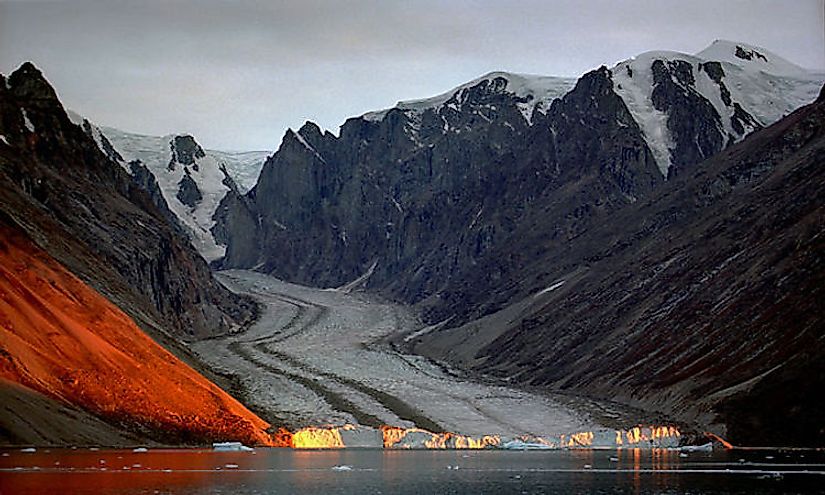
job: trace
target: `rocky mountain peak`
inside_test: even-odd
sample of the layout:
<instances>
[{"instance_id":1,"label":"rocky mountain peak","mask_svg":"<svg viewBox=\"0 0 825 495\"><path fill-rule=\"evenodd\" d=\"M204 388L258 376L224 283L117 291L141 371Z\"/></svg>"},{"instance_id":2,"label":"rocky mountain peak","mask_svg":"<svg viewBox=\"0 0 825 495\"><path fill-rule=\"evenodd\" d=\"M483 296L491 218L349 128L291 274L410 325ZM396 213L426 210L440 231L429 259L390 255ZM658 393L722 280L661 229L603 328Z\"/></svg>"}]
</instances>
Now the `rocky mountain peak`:
<instances>
[{"instance_id":1,"label":"rocky mountain peak","mask_svg":"<svg viewBox=\"0 0 825 495\"><path fill-rule=\"evenodd\" d=\"M169 325L168 329L189 337L220 333L251 318L253 311L250 303L227 290L213 279L207 265L152 198L151 187L144 187L121 166L112 161L81 125L72 122L50 85L33 65L26 64L9 77L11 84L0 89L0 134L17 153L4 153L0 170L0 211L39 241L57 258L96 284L100 292L118 295L142 316L149 307L157 313L144 317ZM129 169L141 170L140 163L134 162ZM142 309L133 304L142 300Z\"/></svg>"},{"instance_id":2,"label":"rocky mountain peak","mask_svg":"<svg viewBox=\"0 0 825 495\"><path fill-rule=\"evenodd\" d=\"M10 74L7 80L9 88L13 90L17 96L31 100L33 102L50 102L52 106L56 105L60 105L55 91L45 78L40 70L30 62L24 62L17 70Z\"/></svg>"},{"instance_id":3,"label":"rocky mountain peak","mask_svg":"<svg viewBox=\"0 0 825 495\"><path fill-rule=\"evenodd\" d=\"M175 162L186 166L190 166L197 167L197 159L206 157L204 150L195 140L193 136L189 135L176 135L170 142L171 157L169 165L170 170L174 170Z\"/></svg>"}]
</instances>

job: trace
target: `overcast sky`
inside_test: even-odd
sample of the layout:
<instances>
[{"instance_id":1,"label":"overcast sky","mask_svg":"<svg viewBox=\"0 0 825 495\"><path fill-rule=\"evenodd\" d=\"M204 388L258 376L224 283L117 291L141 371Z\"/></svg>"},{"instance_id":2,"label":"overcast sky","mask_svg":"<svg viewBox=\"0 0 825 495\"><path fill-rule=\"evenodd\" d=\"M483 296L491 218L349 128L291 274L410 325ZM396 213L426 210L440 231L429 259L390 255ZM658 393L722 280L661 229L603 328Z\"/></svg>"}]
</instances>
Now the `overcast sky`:
<instances>
[{"instance_id":1,"label":"overcast sky","mask_svg":"<svg viewBox=\"0 0 825 495\"><path fill-rule=\"evenodd\" d=\"M457 0L247 1L187 0L93 1L0 0L0 72L7 74L26 60L33 61L53 84L66 105L98 123L147 134L192 133L206 148L275 150L285 130L311 120L334 132L347 117L394 105L395 101L432 96L492 70L576 76L600 65L610 65L645 51L663 49L696 53L718 38L742 41L764 47L804 66L825 71L825 0L636 0L514 1Z\"/></svg>"}]
</instances>

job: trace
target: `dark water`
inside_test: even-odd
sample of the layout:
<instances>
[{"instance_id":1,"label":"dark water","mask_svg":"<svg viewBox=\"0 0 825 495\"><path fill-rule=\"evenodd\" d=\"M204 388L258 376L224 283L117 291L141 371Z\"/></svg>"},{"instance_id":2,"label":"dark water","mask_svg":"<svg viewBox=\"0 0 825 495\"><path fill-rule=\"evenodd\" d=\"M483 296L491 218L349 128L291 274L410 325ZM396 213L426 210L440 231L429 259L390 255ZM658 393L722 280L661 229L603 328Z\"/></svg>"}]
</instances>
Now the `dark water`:
<instances>
[{"instance_id":1,"label":"dark water","mask_svg":"<svg viewBox=\"0 0 825 495\"><path fill-rule=\"evenodd\" d=\"M299 451L283 449L258 449L253 453L218 453L207 450L151 450L145 453L117 450L38 450L34 454L9 449L0 451L0 494L144 494L167 493L201 494L328 493L334 494L425 493L472 494L478 493L639 494L825 493L825 452L744 451L682 454L665 450L557 451L394 451L373 450Z\"/></svg>"}]
</instances>

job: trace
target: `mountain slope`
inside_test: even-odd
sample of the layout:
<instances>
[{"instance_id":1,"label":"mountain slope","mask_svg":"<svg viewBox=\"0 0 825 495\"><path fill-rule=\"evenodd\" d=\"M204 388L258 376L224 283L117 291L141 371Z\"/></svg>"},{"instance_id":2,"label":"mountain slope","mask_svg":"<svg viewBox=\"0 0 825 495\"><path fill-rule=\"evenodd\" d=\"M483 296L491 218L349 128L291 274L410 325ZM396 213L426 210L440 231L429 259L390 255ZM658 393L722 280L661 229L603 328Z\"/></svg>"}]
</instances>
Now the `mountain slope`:
<instances>
[{"instance_id":1,"label":"mountain slope","mask_svg":"<svg viewBox=\"0 0 825 495\"><path fill-rule=\"evenodd\" d=\"M533 267L519 284L533 287L531 295L493 315L458 328L438 330L419 336L413 345L417 351L517 383L570 390L652 409L713 429L737 444L822 446L825 442L821 421L825 411L815 397L825 386L825 303L824 181L825 137L825 87L817 101L698 166L690 176L681 176L645 201L620 210L561 249L532 261Z\"/></svg>"},{"instance_id":2,"label":"mountain slope","mask_svg":"<svg viewBox=\"0 0 825 495\"><path fill-rule=\"evenodd\" d=\"M81 126L95 140L102 151L136 178L153 197L154 201L160 210L168 209L170 222L180 224L200 254L209 262L225 255L225 245L211 233L218 204L230 190L246 191L253 186L268 152L227 152L203 149L191 135L151 136L125 132L114 128L97 126L73 112L68 112L72 121Z\"/></svg>"},{"instance_id":3,"label":"mountain slope","mask_svg":"<svg viewBox=\"0 0 825 495\"><path fill-rule=\"evenodd\" d=\"M531 260L563 247L615 210L647 197L665 182L806 101L814 100L822 75L788 69L789 63L772 59L771 71L786 70L778 75L731 63L739 44L716 43L711 50L725 55L720 62L672 52L656 52L584 75L567 93L568 80L494 72L432 99L398 103L397 107L347 120L337 137L311 123L287 132L278 151L266 162L257 185L246 195L230 194L218 209L215 228L227 242L227 253L219 266L262 269L286 280L327 287L341 286L369 272L363 284L398 300L421 305L432 323L450 318L453 326L487 314L528 295L519 280L530 274Z\"/></svg>"},{"instance_id":4,"label":"mountain slope","mask_svg":"<svg viewBox=\"0 0 825 495\"><path fill-rule=\"evenodd\" d=\"M147 193L121 168L107 158L81 128L71 122L51 87L32 64L25 64L0 85L0 183L0 206L7 219L25 230L29 236L67 267L131 315L145 328L164 329L184 339L224 333L254 317L254 303L232 293L216 282L202 259L168 222Z\"/></svg>"},{"instance_id":5,"label":"mountain slope","mask_svg":"<svg viewBox=\"0 0 825 495\"><path fill-rule=\"evenodd\" d=\"M825 78L825 74L809 72L764 49L737 42L717 41L694 56L673 52L648 52L618 64L612 70L616 91L622 98L639 124L663 174L671 176L710 156L755 130L771 124L795 109L814 100Z\"/></svg>"},{"instance_id":6,"label":"mountain slope","mask_svg":"<svg viewBox=\"0 0 825 495\"><path fill-rule=\"evenodd\" d=\"M2 357L0 361L0 378L23 385L67 404L82 408L112 424L163 443L203 443L222 440L235 440L253 444L267 444L271 441L264 430L269 426L221 390L146 336L125 314L70 273L28 239L26 235L5 224L0 224L0 322L2 326ZM59 424L50 428L60 436L71 436L71 432L62 432ZM122 442L118 438L105 441Z\"/></svg>"}]
</instances>

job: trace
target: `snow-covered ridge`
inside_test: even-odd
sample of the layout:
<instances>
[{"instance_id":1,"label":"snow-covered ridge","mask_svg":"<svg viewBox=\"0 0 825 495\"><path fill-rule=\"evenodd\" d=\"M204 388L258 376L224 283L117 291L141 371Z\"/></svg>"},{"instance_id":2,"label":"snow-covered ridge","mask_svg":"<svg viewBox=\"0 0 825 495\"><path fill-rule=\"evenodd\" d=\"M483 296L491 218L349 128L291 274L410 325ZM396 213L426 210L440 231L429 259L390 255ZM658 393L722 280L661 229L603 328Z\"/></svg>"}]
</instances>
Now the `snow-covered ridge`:
<instances>
[{"instance_id":1,"label":"snow-covered ridge","mask_svg":"<svg viewBox=\"0 0 825 495\"><path fill-rule=\"evenodd\" d=\"M703 50L694 55L700 59L731 63L749 71L759 71L780 76L804 76L812 72L801 67L764 48L739 42L724 40L717 40Z\"/></svg>"},{"instance_id":2,"label":"snow-covered ridge","mask_svg":"<svg viewBox=\"0 0 825 495\"><path fill-rule=\"evenodd\" d=\"M108 127L99 127L92 124L84 125L83 117L73 112L68 112L72 121L83 127L97 143L101 150L131 173L130 161L139 160L154 175L164 199L181 224L189 233L192 244L207 261L212 261L225 255L225 246L217 243L210 231L215 222L212 218L221 200L230 190L232 181L242 193L254 186L264 162L270 153L261 151L239 152L228 152L202 149L191 136L181 135L154 136L131 133ZM177 159L181 154L175 152L175 141L189 143L198 151L193 154L191 163L180 163ZM184 191L185 177L191 178L189 193L195 188L197 193L188 198ZM113 158L112 149L117 153Z\"/></svg>"},{"instance_id":3,"label":"snow-covered ridge","mask_svg":"<svg viewBox=\"0 0 825 495\"><path fill-rule=\"evenodd\" d=\"M825 79L825 74L806 70L765 49L742 43L718 40L695 55L669 51L651 51L618 63L612 70L615 91L622 98L641 129L663 175L667 175L672 162L671 153L675 146L667 124L668 114L656 109L652 100L654 86L652 65L658 60L666 62L683 61L690 65L695 82L691 87L682 87L685 91L694 92L709 101L720 118L719 130L726 140L738 141L754 129L754 125L743 125L743 129L736 129L734 123L737 104L761 126L768 126L798 108L815 100ZM711 71L701 69L709 62L718 62L722 69L721 84L711 76Z\"/></svg>"},{"instance_id":4,"label":"snow-covered ridge","mask_svg":"<svg viewBox=\"0 0 825 495\"><path fill-rule=\"evenodd\" d=\"M561 97L573 88L576 82L575 78L560 77L513 73L497 71L489 73L465 83L437 96L423 99L400 101L393 108L416 113L420 113L428 109L437 108L444 105L455 95L463 90L477 85L483 81L492 81L498 78L502 78L507 81L505 91L521 98L531 96L530 102L517 104L523 115L529 121L534 108L541 103L542 108L547 108L553 99ZM381 121L391 108L378 111L369 112L361 116L366 120L373 121Z\"/></svg>"},{"instance_id":5,"label":"snow-covered ridge","mask_svg":"<svg viewBox=\"0 0 825 495\"><path fill-rule=\"evenodd\" d=\"M667 177L672 161L672 153L676 146L668 128L668 113L657 109L652 100L655 83L651 67L656 60L689 62L695 80L691 87L683 89L708 101L719 116L719 130L725 144L740 140L751 131L771 124L798 108L815 100L825 79L825 74L805 69L763 48L740 42L717 40L705 49L694 55L671 51L651 51L619 63L612 68L614 89L628 107L634 119L639 125L663 175ZM528 123L536 107L541 111L548 108L553 99L562 97L574 87L577 79L501 72L491 72L433 97L399 102L392 108L404 111L415 123L425 110L454 105L455 101L461 102L462 91L485 81L493 81L502 77L506 82L503 91L520 98L531 97L527 102L517 104ZM362 118L369 121L381 121L391 109L363 113ZM709 62L717 62L724 73L718 82L712 76L713 68L702 70L701 66Z\"/></svg>"}]
</instances>

